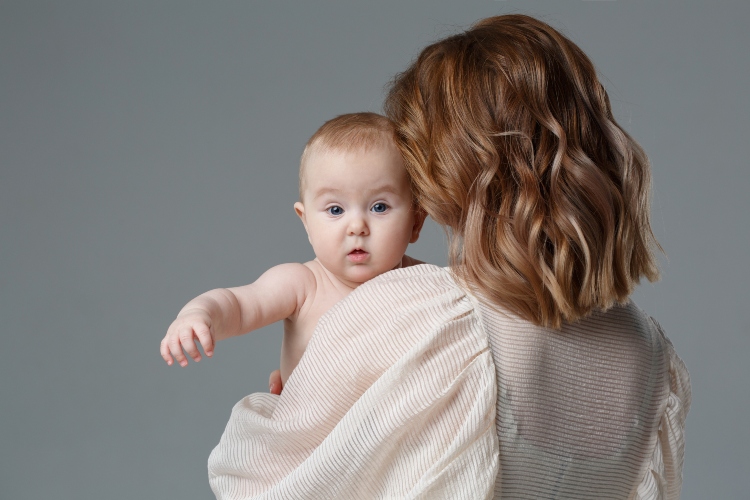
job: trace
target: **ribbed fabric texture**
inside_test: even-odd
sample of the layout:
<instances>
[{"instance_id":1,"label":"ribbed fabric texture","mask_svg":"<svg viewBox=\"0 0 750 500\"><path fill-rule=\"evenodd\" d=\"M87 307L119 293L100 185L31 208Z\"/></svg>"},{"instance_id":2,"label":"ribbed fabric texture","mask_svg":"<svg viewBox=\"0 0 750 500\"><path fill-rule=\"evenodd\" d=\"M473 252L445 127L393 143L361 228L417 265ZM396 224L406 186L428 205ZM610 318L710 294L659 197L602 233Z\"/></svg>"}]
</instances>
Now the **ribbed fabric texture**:
<instances>
[{"instance_id":1,"label":"ribbed fabric texture","mask_svg":"<svg viewBox=\"0 0 750 500\"><path fill-rule=\"evenodd\" d=\"M324 315L281 396L254 393L236 404L221 440L209 458L209 481L217 499L287 498L444 498L448 499L523 498L678 498L681 484L684 421L690 404L690 387L686 369L657 324L631 303L556 330L542 329L477 299L458 287L447 269L422 265L391 271L364 284Z\"/></svg>"}]
</instances>

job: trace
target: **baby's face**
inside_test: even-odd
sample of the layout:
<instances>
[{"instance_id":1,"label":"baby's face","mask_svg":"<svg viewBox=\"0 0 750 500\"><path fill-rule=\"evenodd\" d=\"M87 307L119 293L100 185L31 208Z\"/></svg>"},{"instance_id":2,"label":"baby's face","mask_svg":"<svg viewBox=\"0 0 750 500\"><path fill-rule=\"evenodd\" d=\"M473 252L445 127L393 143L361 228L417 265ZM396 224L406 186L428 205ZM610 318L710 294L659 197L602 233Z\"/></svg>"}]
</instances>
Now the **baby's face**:
<instances>
[{"instance_id":1,"label":"baby's face","mask_svg":"<svg viewBox=\"0 0 750 500\"><path fill-rule=\"evenodd\" d=\"M307 160L302 201L295 204L295 209L302 220L317 258L326 269L348 285L355 286L389 270L399 267L408 244L417 240L424 219L415 213L408 177L398 151L393 147L378 147L365 151L315 153Z\"/></svg>"}]
</instances>

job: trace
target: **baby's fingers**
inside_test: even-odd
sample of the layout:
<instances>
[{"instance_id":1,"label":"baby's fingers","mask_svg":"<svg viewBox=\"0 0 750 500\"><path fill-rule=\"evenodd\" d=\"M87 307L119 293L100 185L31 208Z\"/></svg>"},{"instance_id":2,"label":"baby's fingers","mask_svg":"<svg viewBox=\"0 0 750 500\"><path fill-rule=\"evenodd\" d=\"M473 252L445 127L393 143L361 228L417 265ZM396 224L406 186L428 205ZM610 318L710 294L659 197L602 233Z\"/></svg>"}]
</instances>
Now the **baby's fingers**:
<instances>
[{"instance_id":1,"label":"baby's fingers","mask_svg":"<svg viewBox=\"0 0 750 500\"><path fill-rule=\"evenodd\" d=\"M282 381L279 368L270 374L269 381L269 392L272 394L280 395L282 390Z\"/></svg>"},{"instance_id":2,"label":"baby's fingers","mask_svg":"<svg viewBox=\"0 0 750 500\"><path fill-rule=\"evenodd\" d=\"M195 333L206 355L210 357L213 355L213 351L214 347L213 342L213 338L209 328L203 324L203 326L194 328Z\"/></svg>"},{"instance_id":3,"label":"baby's fingers","mask_svg":"<svg viewBox=\"0 0 750 500\"><path fill-rule=\"evenodd\" d=\"M185 328L180 331L179 337L181 345L185 352L196 362L200 361L201 357L200 353L194 341L194 333L192 328ZM185 360L183 364L182 360L179 365L183 366L187 365L187 360Z\"/></svg>"},{"instance_id":4,"label":"baby's fingers","mask_svg":"<svg viewBox=\"0 0 750 500\"><path fill-rule=\"evenodd\" d=\"M173 359L170 353L167 338L165 337L160 344L160 353L162 357L170 367L173 363Z\"/></svg>"},{"instance_id":5,"label":"baby's fingers","mask_svg":"<svg viewBox=\"0 0 750 500\"><path fill-rule=\"evenodd\" d=\"M180 366L187 366L187 359L183 353L180 338L177 334L169 337L168 343L169 349L171 354Z\"/></svg>"}]
</instances>

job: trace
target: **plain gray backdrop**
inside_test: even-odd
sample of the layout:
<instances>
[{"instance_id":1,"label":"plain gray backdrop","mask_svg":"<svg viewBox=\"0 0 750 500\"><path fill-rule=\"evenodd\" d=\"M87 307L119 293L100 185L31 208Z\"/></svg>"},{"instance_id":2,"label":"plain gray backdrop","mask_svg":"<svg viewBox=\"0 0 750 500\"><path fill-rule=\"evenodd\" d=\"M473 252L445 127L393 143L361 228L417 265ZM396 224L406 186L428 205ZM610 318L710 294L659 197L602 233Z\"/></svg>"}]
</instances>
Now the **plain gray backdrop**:
<instances>
[{"instance_id":1,"label":"plain gray backdrop","mask_svg":"<svg viewBox=\"0 0 750 500\"><path fill-rule=\"evenodd\" d=\"M247 394L266 390L268 373L278 365L281 327L276 325L218 345L214 358L183 368L166 366L158 351L160 341L182 304L207 289L250 283L275 263L310 260L312 252L292 206L297 198L297 164L304 143L321 123L339 113L381 109L386 84L428 44L489 15L517 12L538 16L567 34L593 59L610 94L616 118L644 147L654 167L653 225L665 251L662 282L640 286L634 300L662 323L691 373L694 400L687 422L687 451L683 499L747 498L747 474L750 469L750 395L748 265L750 74L750 9L745 1L474 1L221 2L0 1L0 378L0 499L210 499L205 461L227 422L233 404ZM444 234L432 223L409 253L434 264L446 263Z\"/></svg>"}]
</instances>

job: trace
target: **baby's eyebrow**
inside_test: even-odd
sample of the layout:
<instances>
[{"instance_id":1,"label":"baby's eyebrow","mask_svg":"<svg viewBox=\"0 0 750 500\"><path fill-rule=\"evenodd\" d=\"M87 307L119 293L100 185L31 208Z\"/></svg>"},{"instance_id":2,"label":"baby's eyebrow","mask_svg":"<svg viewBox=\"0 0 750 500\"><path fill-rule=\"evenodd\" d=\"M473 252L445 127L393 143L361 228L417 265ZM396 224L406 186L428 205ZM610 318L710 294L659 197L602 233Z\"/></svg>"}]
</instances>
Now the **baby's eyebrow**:
<instances>
[{"instance_id":1,"label":"baby's eyebrow","mask_svg":"<svg viewBox=\"0 0 750 500\"><path fill-rule=\"evenodd\" d=\"M366 195L371 195L381 193L386 193L399 194L401 190L400 190L394 185L389 183L366 189L362 193ZM314 196L316 198L320 197L327 194L331 194L335 195L339 194L343 194L345 190L338 189L329 187L323 187L315 191Z\"/></svg>"},{"instance_id":2,"label":"baby's eyebrow","mask_svg":"<svg viewBox=\"0 0 750 500\"><path fill-rule=\"evenodd\" d=\"M340 196L343 192L342 190L328 187L324 187L317 190L313 193L313 199L317 199L327 195L331 195L334 197Z\"/></svg>"},{"instance_id":3,"label":"baby's eyebrow","mask_svg":"<svg viewBox=\"0 0 750 500\"><path fill-rule=\"evenodd\" d=\"M376 187L365 190L365 194L369 194L387 192L394 194L399 194L400 190L392 184L384 184Z\"/></svg>"}]
</instances>

